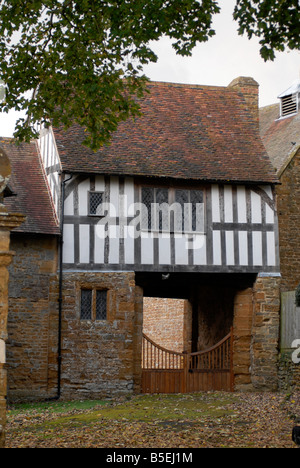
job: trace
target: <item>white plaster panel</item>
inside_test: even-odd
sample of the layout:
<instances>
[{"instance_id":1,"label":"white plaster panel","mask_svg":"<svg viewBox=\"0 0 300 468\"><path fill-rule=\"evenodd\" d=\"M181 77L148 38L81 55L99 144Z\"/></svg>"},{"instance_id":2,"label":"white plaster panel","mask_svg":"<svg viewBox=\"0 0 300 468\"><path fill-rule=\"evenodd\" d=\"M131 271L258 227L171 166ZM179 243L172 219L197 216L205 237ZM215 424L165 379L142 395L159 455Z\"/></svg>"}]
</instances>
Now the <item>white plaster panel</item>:
<instances>
[{"instance_id":1,"label":"white plaster panel","mask_svg":"<svg viewBox=\"0 0 300 468\"><path fill-rule=\"evenodd\" d=\"M79 228L79 259L80 263L89 263L90 261L90 226L88 225L80 225Z\"/></svg>"},{"instance_id":2,"label":"white plaster panel","mask_svg":"<svg viewBox=\"0 0 300 468\"><path fill-rule=\"evenodd\" d=\"M232 223L233 221L233 200L232 187L230 186L225 186L224 191L224 214L225 222L228 223Z\"/></svg>"},{"instance_id":3,"label":"white plaster panel","mask_svg":"<svg viewBox=\"0 0 300 468\"><path fill-rule=\"evenodd\" d=\"M256 231L252 233L253 249L253 264L256 266L262 266L263 262L262 251L262 232L261 232Z\"/></svg>"},{"instance_id":4,"label":"white plaster panel","mask_svg":"<svg viewBox=\"0 0 300 468\"><path fill-rule=\"evenodd\" d=\"M211 189L212 207L212 221L217 223L220 222L221 218L220 217L220 204L219 189L218 185L213 185Z\"/></svg>"},{"instance_id":5,"label":"white plaster panel","mask_svg":"<svg viewBox=\"0 0 300 468\"><path fill-rule=\"evenodd\" d=\"M63 263L74 263L74 225L72 224L65 224L64 226L63 241L64 239L63 258Z\"/></svg>"},{"instance_id":6,"label":"white plaster panel","mask_svg":"<svg viewBox=\"0 0 300 468\"><path fill-rule=\"evenodd\" d=\"M222 264L221 245L221 232L219 231L214 231L213 234L213 261L214 265L218 266Z\"/></svg>"}]
</instances>

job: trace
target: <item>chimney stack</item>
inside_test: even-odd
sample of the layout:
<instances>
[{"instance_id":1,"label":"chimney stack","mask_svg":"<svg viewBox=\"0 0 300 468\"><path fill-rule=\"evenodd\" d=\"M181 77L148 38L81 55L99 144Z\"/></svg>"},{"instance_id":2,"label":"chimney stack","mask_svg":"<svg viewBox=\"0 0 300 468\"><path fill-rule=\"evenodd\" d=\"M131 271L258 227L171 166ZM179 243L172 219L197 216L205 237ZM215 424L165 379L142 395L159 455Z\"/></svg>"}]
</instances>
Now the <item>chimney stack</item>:
<instances>
[{"instance_id":1,"label":"chimney stack","mask_svg":"<svg viewBox=\"0 0 300 468\"><path fill-rule=\"evenodd\" d=\"M258 129L259 129L259 85L253 78L249 77L238 77L231 82L227 87L232 88L239 92L243 94L247 105L253 117Z\"/></svg>"}]
</instances>

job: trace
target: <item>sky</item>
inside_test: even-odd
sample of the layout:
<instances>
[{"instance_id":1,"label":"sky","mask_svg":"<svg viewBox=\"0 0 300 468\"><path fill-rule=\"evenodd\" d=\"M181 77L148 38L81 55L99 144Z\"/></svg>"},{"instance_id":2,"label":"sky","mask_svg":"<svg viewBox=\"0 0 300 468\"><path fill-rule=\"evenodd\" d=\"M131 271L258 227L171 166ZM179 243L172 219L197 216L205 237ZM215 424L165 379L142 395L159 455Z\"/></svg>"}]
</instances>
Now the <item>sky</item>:
<instances>
[{"instance_id":1,"label":"sky","mask_svg":"<svg viewBox=\"0 0 300 468\"><path fill-rule=\"evenodd\" d=\"M177 56L168 38L163 38L152 46L158 57L158 62L144 67L144 73L152 80L179 83L220 86L226 86L234 79L240 76L248 76L253 78L260 84L260 107L278 102L277 96L290 87L294 81L300 79L300 52L292 51L277 54L275 61L271 62L264 62L259 53L260 46L256 37L250 40L245 36L239 36L237 32L238 24L231 18L236 0L219 0L219 4L222 10L220 14L216 16L214 23L216 35L207 42L197 45L191 57L183 57ZM0 113L0 136L12 136L16 120L20 116L12 111L9 115Z\"/></svg>"}]
</instances>

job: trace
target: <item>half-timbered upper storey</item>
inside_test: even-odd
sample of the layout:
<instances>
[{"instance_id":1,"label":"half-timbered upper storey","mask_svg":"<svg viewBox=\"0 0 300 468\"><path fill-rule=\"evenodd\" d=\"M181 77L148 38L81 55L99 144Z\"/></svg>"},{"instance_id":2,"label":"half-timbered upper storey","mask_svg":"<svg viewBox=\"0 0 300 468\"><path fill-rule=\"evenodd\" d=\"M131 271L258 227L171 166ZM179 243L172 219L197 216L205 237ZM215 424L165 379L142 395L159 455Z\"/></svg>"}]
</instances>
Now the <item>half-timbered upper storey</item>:
<instances>
[{"instance_id":1,"label":"half-timbered upper storey","mask_svg":"<svg viewBox=\"0 0 300 468\"><path fill-rule=\"evenodd\" d=\"M243 78L234 82L228 87L210 87L157 83L149 83L149 94L141 101L142 117L121 123L110 144L95 153L82 146L84 129L74 126L66 132L61 128L41 131L40 146L42 158L59 217L63 216L64 247L63 254L64 268L73 270L176 271L229 272L279 272L276 203L274 189L277 178L258 133L258 84L251 79ZM58 204L61 186L65 203Z\"/></svg>"}]
</instances>

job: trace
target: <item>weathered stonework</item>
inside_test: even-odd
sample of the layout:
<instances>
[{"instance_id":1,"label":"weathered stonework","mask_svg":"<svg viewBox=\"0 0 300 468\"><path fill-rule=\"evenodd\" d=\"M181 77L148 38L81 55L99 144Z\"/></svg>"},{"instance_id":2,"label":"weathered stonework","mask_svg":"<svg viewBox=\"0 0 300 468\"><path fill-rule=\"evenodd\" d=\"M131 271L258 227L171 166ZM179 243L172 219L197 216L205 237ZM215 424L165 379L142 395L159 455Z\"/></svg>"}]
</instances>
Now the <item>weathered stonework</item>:
<instances>
[{"instance_id":1,"label":"weathered stonework","mask_svg":"<svg viewBox=\"0 0 300 468\"><path fill-rule=\"evenodd\" d=\"M294 363L292 359L292 351L287 351L281 352L279 357L278 368L279 368L278 373L279 390L285 392L300 391L300 363Z\"/></svg>"},{"instance_id":2,"label":"weathered stonework","mask_svg":"<svg viewBox=\"0 0 300 468\"><path fill-rule=\"evenodd\" d=\"M8 396L9 400L41 399L55 396L57 383L58 306L57 240L54 236L38 235L12 234L12 247L16 253L10 268L8 328L7 359L9 368L8 377Z\"/></svg>"},{"instance_id":3,"label":"weathered stonework","mask_svg":"<svg viewBox=\"0 0 300 468\"><path fill-rule=\"evenodd\" d=\"M277 210L279 234L280 263L282 300L280 346L278 358L279 374L279 388L284 388L300 386L300 365L293 363L291 358L293 341L300 339L300 329L297 312L289 297L296 289L300 283L300 256L299 252L300 236L299 226L300 222L300 159L299 112L290 115L283 119L277 119L282 114L279 103L260 109L260 127L262 139L278 176L280 183L276 187Z\"/></svg>"},{"instance_id":4,"label":"weathered stonework","mask_svg":"<svg viewBox=\"0 0 300 468\"><path fill-rule=\"evenodd\" d=\"M300 149L298 151L285 169L280 178L281 183L276 189L277 194L278 216L280 240L280 254L282 281L282 292L292 291L296 289L300 282L300 257L299 253L300 237L300 210L299 206L300 194Z\"/></svg>"},{"instance_id":5,"label":"weathered stonework","mask_svg":"<svg viewBox=\"0 0 300 468\"><path fill-rule=\"evenodd\" d=\"M135 310L134 321L133 344L134 359L133 362L133 389L134 393L140 393L141 387L141 382L142 374L141 370L142 354L142 344L143 322L143 307L144 301L143 290L140 286L135 286L135 305L134 312Z\"/></svg>"},{"instance_id":6,"label":"weathered stonework","mask_svg":"<svg viewBox=\"0 0 300 468\"><path fill-rule=\"evenodd\" d=\"M192 315L191 304L186 300L171 299L151 298L144 298L143 326L143 330L146 335L157 344L165 348L178 352L186 351L191 353L192 319Z\"/></svg>"},{"instance_id":7,"label":"weathered stonework","mask_svg":"<svg viewBox=\"0 0 300 468\"><path fill-rule=\"evenodd\" d=\"M253 291L251 287L238 293L235 298L234 311L234 325L233 329L234 335L233 363L234 367L235 383L235 388L240 391L252 390L251 373L251 354L250 356L252 333L253 311Z\"/></svg>"},{"instance_id":8,"label":"weathered stonework","mask_svg":"<svg viewBox=\"0 0 300 468\"><path fill-rule=\"evenodd\" d=\"M300 223L300 210L299 206L300 194L300 149L288 160L288 162L281 172L280 180L281 184L277 188L278 219L279 223L280 247L281 268L282 280L282 292L284 293L295 290L300 283L300 257L299 253L300 235L299 225ZM279 388L283 390L300 389L300 364L293 363L291 357L292 350L282 349L278 358L279 374ZM293 317L284 316L285 326L289 326L288 323L293 320ZM295 330L296 333L295 338L300 340L300 330Z\"/></svg>"},{"instance_id":9,"label":"weathered stonework","mask_svg":"<svg viewBox=\"0 0 300 468\"><path fill-rule=\"evenodd\" d=\"M6 377L6 371L5 364L1 363L0 366L0 448L4 448L5 444L5 436L6 416L6 390L7 386Z\"/></svg>"},{"instance_id":10,"label":"weathered stonework","mask_svg":"<svg viewBox=\"0 0 300 468\"><path fill-rule=\"evenodd\" d=\"M141 361L144 297L142 288L136 286L134 273L118 272L63 272L62 335L61 399L85 399L139 393L141 388ZM22 243L13 242L20 255L15 257L13 274L16 278L11 289L10 333L8 359L10 364L9 381L9 395L11 399L37 399L55 396L57 391L58 309L58 278L54 269L55 260L49 250L47 258L45 245L31 266L32 281L37 283L37 290L25 283L22 290L21 270L28 260L22 259ZM258 278L253 286L235 293L233 312L234 340L233 359L236 391L271 390L277 389L277 355L279 320L279 278ZM84 320L80 318L81 289L107 289L107 320ZM190 306L186 310L190 329L183 339L191 338L192 309L188 301L183 301ZM30 259L37 248L37 240L27 244L27 255ZM37 297L41 293L39 281L48 280L48 290L44 290L43 297ZM183 316L181 330L185 329ZM30 303L28 298L34 298L35 302ZM191 347L191 340L186 344Z\"/></svg>"},{"instance_id":11,"label":"weathered stonework","mask_svg":"<svg viewBox=\"0 0 300 468\"><path fill-rule=\"evenodd\" d=\"M234 357L235 389L241 391L247 390L274 391L278 389L278 350L279 334L280 312L280 278L274 277L258 277L252 290L252 287L237 294L235 301L234 328Z\"/></svg>"},{"instance_id":12,"label":"weathered stonework","mask_svg":"<svg viewBox=\"0 0 300 468\"><path fill-rule=\"evenodd\" d=\"M1 344L0 359L0 449L5 446L6 407L7 385L7 372L6 355L7 327L8 305L8 284L9 278L8 267L12 259L13 253L10 249L10 230L21 224L25 219L22 215L16 214L9 214L2 211L0 213L0 340Z\"/></svg>"},{"instance_id":13,"label":"weathered stonework","mask_svg":"<svg viewBox=\"0 0 300 468\"><path fill-rule=\"evenodd\" d=\"M65 399L82 398L94 398L140 391L141 373L141 350L143 318L143 290L135 285L135 273L63 273L62 321L62 356L61 397ZM7 358L9 367L8 380L8 396L11 401L26 400L38 400L57 396L58 386L58 291L57 252L56 239L45 236L26 236L14 235L12 242L16 255L10 269L11 273L9 311ZM80 321L80 291L82 287L102 288L108 290L107 321Z\"/></svg>"},{"instance_id":14,"label":"weathered stonework","mask_svg":"<svg viewBox=\"0 0 300 468\"><path fill-rule=\"evenodd\" d=\"M73 398L94 398L132 393L139 386L141 369L142 303L141 290L135 286L135 273L65 273L63 284L62 354L62 398L66 399ZM80 290L87 287L106 289L108 293L107 300L107 320L102 321L80 320Z\"/></svg>"},{"instance_id":15,"label":"weathered stonework","mask_svg":"<svg viewBox=\"0 0 300 468\"><path fill-rule=\"evenodd\" d=\"M254 286L254 311L252 332L251 355L251 365L252 381L254 389L274 391L278 389L278 355L279 337L280 315L280 287L281 279L274 277L259 277Z\"/></svg>"}]
</instances>

